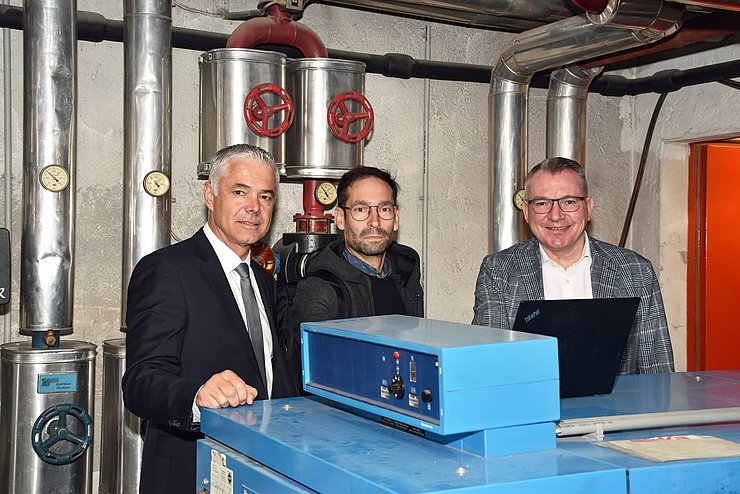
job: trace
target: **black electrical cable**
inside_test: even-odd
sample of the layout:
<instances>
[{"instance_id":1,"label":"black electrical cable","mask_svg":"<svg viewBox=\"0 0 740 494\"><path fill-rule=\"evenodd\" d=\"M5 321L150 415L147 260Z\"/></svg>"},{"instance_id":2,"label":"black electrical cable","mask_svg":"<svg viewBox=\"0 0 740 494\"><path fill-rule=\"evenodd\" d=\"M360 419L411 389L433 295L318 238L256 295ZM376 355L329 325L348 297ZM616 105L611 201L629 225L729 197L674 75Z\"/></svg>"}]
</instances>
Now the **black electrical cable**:
<instances>
[{"instance_id":1,"label":"black electrical cable","mask_svg":"<svg viewBox=\"0 0 740 494\"><path fill-rule=\"evenodd\" d=\"M740 90L740 82L729 79L720 79L715 82L717 82L726 86L730 87L734 89Z\"/></svg>"},{"instance_id":2,"label":"black electrical cable","mask_svg":"<svg viewBox=\"0 0 740 494\"><path fill-rule=\"evenodd\" d=\"M643 177L650 144L652 139L657 119L668 93L662 93L656 102L645 139L637 174L626 216L625 221L620 239L619 246L624 247L634 213L635 206L639 193Z\"/></svg>"}]
</instances>

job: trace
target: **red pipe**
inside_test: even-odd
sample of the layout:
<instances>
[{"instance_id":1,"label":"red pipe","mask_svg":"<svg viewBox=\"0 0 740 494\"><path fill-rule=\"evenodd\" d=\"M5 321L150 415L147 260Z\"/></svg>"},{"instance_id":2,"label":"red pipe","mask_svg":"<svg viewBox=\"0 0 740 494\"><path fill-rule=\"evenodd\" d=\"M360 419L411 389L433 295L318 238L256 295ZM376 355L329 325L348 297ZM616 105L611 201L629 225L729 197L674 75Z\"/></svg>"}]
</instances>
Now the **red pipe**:
<instances>
[{"instance_id":1,"label":"red pipe","mask_svg":"<svg viewBox=\"0 0 740 494\"><path fill-rule=\"evenodd\" d=\"M273 5L267 8L267 16L249 19L236 28L227 41L227 48L254 48L261 44L272 44L289 46L298 49L307 58L328 58L328 53L324 44L315 33L309 28L292 20L291 14L285 11L278 5Z\"/></svg>"},{"instance_id":2,"label":"red pipe","mask_svg":"<svg viewBox=\"0 0 740 494\"><path fill-rule=\"evenodd\" d=\"M315 198L316 187L323 181L314 179L305 179L303 182L303 206L306 215L313 216L322 216L325 208Z\"/></svg>"},{"instance_id":3,"label":"red pipe","mask_svg":"<svg viewBox=\"0 0 740 494\"><path fill-rule=\"evenodd\" d=\"M598 14L602 12L607 6L608 0L572 0L573 4L589 13Z\"/></svg>"}]
</instances>

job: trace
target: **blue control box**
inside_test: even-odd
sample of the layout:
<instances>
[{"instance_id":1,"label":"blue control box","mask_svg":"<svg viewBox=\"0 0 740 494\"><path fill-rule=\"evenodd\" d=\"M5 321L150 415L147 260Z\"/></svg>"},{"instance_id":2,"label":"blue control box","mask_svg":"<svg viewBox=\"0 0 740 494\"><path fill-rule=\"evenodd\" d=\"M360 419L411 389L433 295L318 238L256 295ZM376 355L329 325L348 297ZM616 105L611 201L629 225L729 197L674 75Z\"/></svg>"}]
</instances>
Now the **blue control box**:
<instances>
[{"instance_id":1,"label":"blue control box","mask_svg":"<svg viewBox=\"0 0 740 494\"><path fill-rule=\"evenodd\" d=\"M396 315L391 315L302 324L303 382L305 390L362 411L443 436L498 428L556 421L559 417L559 390L557 341L553 338L510 331L500 331L485 327Z\"/></svg>"}]
</instances>

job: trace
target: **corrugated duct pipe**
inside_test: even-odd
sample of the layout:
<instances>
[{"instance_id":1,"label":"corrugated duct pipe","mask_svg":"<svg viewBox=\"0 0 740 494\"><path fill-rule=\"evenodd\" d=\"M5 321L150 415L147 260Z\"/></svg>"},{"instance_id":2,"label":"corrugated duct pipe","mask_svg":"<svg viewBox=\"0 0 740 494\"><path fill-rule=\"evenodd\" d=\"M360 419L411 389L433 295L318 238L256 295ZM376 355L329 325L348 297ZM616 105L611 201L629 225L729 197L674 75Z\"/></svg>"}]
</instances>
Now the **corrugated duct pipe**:
<instances>
[{"instance_id":1,"label":"corrugated duct pipe","mask_svg":"<svg viewBox=\"0 0 740 494\"><path fill-rule=\"evenodd\" d=\"M527 144L527 98L529 83L536 72L569 65L579 61L597 57L657 41L677 31L681 24L683 9L660 2L646 2L642 0L610 0L601 14L587 14L570 18L520 34L506 47L493 71L489 94L489 190L491 198L489 206L490 223L489 252L495 252L511 246L525 237L526 232L524 223L512 201L513 196L522 185L527 168L526 150Z\"/></svg>"},{"instance_id":2,"label":"corrugated duct pipe","mask_svg":"<svg viewBox=\"0 0 740 494\"><path fill-rule=\"evenodd\" d=\"M585 154L588 89L593 79L601 73L601 68L583 69L574 65L553 72L550 76L550 80L547 98L546 123L546 158L557 157L564 157L572 159L585 166Z\"/></svg>"},{"instance_id":3,"label":"corrugated duct pipe","mask_svg":"<svg viewBox=\"0 0 740 494\"><path fill-rule=\"evenodd\" d=\"M168 178L171 172L172 134L171 100L172 84L171 4L169 0L124 0L124 194L121 329L125 331L127 292L130 276L137 262L144 256L169 244L171 225L171 195L167 189L162 195L151 195L144 189L144 179L150 172L161 172Z\"/></svg>"},{"instance_id":4,"label":"corrugated duct pipe","mask_svg":"<svg viewBox=\"0 0 740 494\"><path fill-rule=\"evenodd\" d=\"M76 2L67 0L36 0L24 2L24 51L23 203L21 253L20 333L27 335L49 330L65 334L72 333L73 313L75 206L77 85L77 71Z\"/></svg>"}]
</instances>

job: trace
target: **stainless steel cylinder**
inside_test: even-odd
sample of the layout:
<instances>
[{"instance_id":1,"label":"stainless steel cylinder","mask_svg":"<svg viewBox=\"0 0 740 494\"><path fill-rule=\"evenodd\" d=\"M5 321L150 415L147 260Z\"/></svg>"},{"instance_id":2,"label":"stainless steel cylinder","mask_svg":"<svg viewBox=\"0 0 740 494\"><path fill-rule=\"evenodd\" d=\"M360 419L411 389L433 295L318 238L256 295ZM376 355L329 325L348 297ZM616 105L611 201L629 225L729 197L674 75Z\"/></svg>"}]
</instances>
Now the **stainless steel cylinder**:
<instances>
[{"instance_id":1,"label":"stainless steel cylinder","mask_svg":"<svg viewBox=\"0 0 740 494\"><path fill-rule=\"evenodd\" d=\"M99 494L137 494L139 490L139 482L143 443L141 419L124 408L121 386L121 382L125 369L125 337L103 341L103 393L101 439L100 481Z\"/></svg>"},{"instance_id":2,"label":"stainless steel cylinder","mask_svg":"<svg viewBox=\"0 0 740 494\"><path fill-rule=\"evenodd\" d=\"M24 71L23 85L24 101L23 150L23 201L21 255L20 333L28 335L36 331L57 330L64 334L72 333L73 309L76 163L77 65L76 4L75 0L25 0L23 9Z\"/></svg>"},{"instance_id":3,"label":"stainless steel cylinder","mask_svg":"<svg viewBox=\"0 0 740 494\"><path fill-rule=\"evenodd\" d=\"M286 134L286 162L285 173L288 178L339 178L348 170L363 164L365 139L371 137L373 116L371 105L364 96L365 80L365 64L361 62L323 59L296 59L288 62L286 66L287 89L292 96L296 109L295 121Z\"/></svg>"},{"instance_id":4,"label":"stainless steel cylinder","mask_svg":"<svg viewBox=\"0 0 740 494\"><path fill-rule=\"evenodd\" d=\"M58 349L48 350L32 349L30 342L14 342L0 346L1 403L0 418L0 492L7 494L86 494L92 492L93 453L92 442L94 406L94 391L96 346L90 343L75 341L62 341Z\"/></svg>"},{"instance_id":5,"label":"stainless steel cylinder","mask_svg":"<svg viewBox=\"0 0 740 494\"><path fill-rule=\"evenodd\" d=\"M209 170L210 159L218 150L233 144L246 143L258 146L272 153L276 161L281 167L284 163L285 143L285 132L292 122L294 112L290 96L285 90L285 74L286 56L281 53L237 48L213 49L199 56L200 79L200 170ZM245 103L253 110L247 115Z\"/></svg>"}]
</instances>

